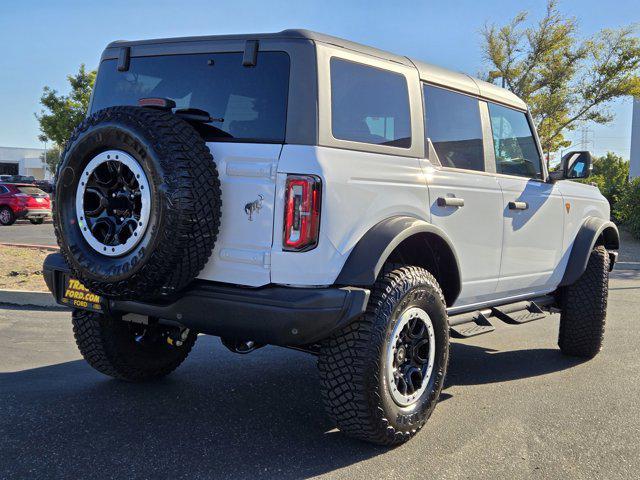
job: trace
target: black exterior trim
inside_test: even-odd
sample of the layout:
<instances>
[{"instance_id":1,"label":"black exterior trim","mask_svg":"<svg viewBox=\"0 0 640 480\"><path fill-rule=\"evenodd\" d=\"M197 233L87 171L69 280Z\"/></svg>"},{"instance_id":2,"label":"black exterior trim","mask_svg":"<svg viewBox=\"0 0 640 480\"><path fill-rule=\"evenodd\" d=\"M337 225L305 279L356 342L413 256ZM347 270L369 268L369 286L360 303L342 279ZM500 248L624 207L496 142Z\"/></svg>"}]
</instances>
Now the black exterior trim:
<instances>
[{"instance_id":1,"label":"black exterior trim","mask_svg":"<svg viewBox=\"0 0 640 480\"><path fill-rule=\"evenodd\" d=\"M335 282L336 285L370 286L374 284L380 271L390 255L397 246L405 240L414 235L425 233L433 234L437 236L448 246L454 257L457 269L457 290L452 299L447 299L448 304L453 302L461 290L460 275L460 265L452 243L444 231L434 225L412 217L396 216L385 220L377 224L366 233L352 251Z\"/></svg>"},{"instance_id":2,"label":"black exterior trim","mask_svg":"<svg viewBox=\"0 0 640 480\"><path fill-rule=\"evenodd\" d=\"M131 47L122 47L119 52L117 66L117 70L121 72L127 71L129 70L131 53Z\"/></svg>"},{"instance_id":3,"label":"black exterior trim","mask_svg":"<svg viewBox=\"0 0 640 480\"><path fill-rule=\"evenodd\" d=\"M585 272L591 251L602 236L602 243L607 250L617 251L620 245L618 228L613 222L595 217L588 217L584 222L575 238L565 272L559 286L567 286L573 284ZM612 260L615 261L616 255L612 255Z\"/></svg>"},{"instance_id":4,"label":"black exterior trim","mask_svg":"<svg viewBox=\"0 0 640 480\"><path fill-rule=\"evenodd\" d=\"M248 288L197 280L179 294L165 300L152 303L103 299L103 309L110 314L118 316L130 313L160 318L175 322L202 333L240 340L251 340L261 343L285 346L301 346L318 342L357 318L366 308L370 293L368 289L347 287L317 288L296 288L271 285L260 288ZM62 276L71 272L60 254L51 254L44 260L44 276L48 287L58 300L61 292Z\"/></svg>"},{"instance_id":5,"label":"black exterior trim","mask_svg":"<svg viewBox=\"0 0 640 480\"><path fill-rule=\"evenodd\" d=\"M242 65L247 67L251 67L256 66L257 63L258 45L259 47L258 40L246 40L245 47L243 55L243 60Z\"/></svg>"}]
</instances>

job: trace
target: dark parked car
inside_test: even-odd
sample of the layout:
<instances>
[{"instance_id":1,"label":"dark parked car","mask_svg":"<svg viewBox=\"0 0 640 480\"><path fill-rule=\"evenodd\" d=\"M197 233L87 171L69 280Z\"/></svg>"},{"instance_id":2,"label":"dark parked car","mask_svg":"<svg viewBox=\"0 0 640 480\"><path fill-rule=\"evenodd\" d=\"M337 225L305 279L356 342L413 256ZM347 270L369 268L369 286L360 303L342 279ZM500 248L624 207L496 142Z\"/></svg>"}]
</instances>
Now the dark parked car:
<instances>
[{"instance_id":1,"label":"dark parked car","mask_svg":"<svg viewBox=\"0 0 640 480\"><path fill-rule=\"evenodd\" d=\"M36 183L35 177L31 176L19 175L4 175L1 181L5 183L22 184L32 184L32 185Z\"/></svg>"},{"instance_id":2,"label":"dark parked car","mask_svg":"<svg viewBox=\"0 0 640 480\"><path fill-rule=\"evenodd\" d=\"M53 191L53 182L49 180L35 180L35 185L42 190L47 193L52 193Z\"/></svg>"}]
</instances>

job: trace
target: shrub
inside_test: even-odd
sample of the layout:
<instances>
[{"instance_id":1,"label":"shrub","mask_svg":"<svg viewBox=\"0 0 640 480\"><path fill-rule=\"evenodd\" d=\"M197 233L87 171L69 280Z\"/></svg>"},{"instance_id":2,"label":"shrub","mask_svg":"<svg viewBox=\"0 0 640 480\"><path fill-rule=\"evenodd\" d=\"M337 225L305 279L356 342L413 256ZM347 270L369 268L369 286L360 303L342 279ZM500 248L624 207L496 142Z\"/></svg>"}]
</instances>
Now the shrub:
<instances>
[{"instance_id":1,"label":"shrub","mask_svg":"<svg viewBox=\"0 0 640 480\"><path fill-rule=\"evenodd\" d=\"M619 222L624 224L627 228L635 237L640 238L640 177L638 177L629 182L622 197L615 207L615 211L614 218L618 218Z\"/></svg>"},{"instance_id":2,"label":"shrub","mask_svg":"<svg viewBox=\"0 0 640 480\"><path fill-rule=\"evenodd\" d=\"M592 175L586 180L597 185L602 193L607 199L611 206L612 218L617 221L621 221L618 212L621 207L620 203L626 195L629 188L629 163L621 157L609 152L604 156L594 160Z\"/></svg>"}]
</instances>

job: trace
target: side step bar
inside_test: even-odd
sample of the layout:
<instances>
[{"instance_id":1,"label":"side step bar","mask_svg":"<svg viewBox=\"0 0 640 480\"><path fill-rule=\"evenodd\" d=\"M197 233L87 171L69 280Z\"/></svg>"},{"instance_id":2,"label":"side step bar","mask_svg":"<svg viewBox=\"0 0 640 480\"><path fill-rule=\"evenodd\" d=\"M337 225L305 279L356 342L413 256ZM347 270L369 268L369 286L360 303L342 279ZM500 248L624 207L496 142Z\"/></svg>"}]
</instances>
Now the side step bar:
<instances>
[{"instance_id":1,"label":"side step bar","mask_svg":"<svg viewBox=\"0 0 640 480\"><path fill-rule=\"evenodd\" d=\"M466 338L491 332L495 330L489 319L494 317L506 323L516 325L544 318L548 315L544 312L546 310L550 312L557 311L555 307L555 299L551 294L528 301L522 301L459 314L449 317L450 331L452 336L456 338Z\"/></svg>"}]
</instances>

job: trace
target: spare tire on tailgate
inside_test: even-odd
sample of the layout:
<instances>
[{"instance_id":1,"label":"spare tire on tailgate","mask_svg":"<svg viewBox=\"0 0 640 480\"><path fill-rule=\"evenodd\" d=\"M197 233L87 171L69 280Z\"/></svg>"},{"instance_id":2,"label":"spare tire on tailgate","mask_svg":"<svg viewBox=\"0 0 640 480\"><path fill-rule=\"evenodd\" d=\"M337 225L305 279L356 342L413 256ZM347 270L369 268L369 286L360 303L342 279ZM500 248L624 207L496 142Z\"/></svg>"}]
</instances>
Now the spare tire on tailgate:
<instances>
[{"instance_id":1,"label":"spare tire on tailgate","mask_svg":"<svg viewBox=\"0 0 640 480\"><path fill-rule=\"evenodd\" d=\"M148 108L124 106L103 109L88 117L75 131L68 143L57 176L54 211L54 229L63 255L73 274L93 293L114 298L151 298L169 294L182 288L195 278L210 257L218 232L221 213L221 195L218 174L211 154L204 141L190 124L169 112Z\"/></svg>"}]
</instances>

